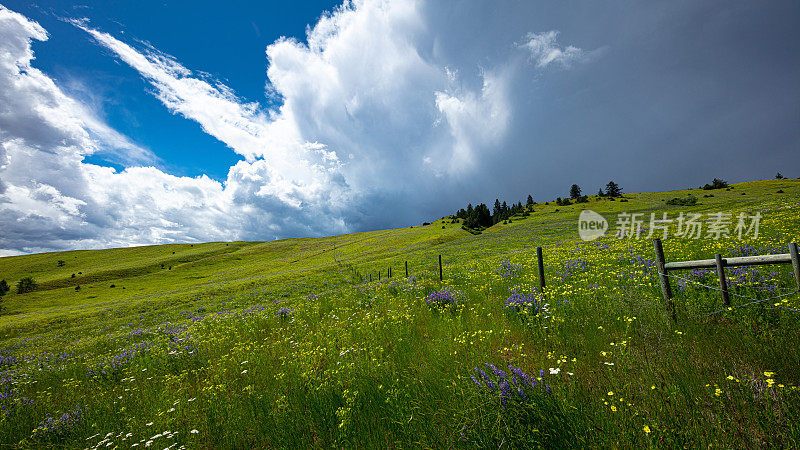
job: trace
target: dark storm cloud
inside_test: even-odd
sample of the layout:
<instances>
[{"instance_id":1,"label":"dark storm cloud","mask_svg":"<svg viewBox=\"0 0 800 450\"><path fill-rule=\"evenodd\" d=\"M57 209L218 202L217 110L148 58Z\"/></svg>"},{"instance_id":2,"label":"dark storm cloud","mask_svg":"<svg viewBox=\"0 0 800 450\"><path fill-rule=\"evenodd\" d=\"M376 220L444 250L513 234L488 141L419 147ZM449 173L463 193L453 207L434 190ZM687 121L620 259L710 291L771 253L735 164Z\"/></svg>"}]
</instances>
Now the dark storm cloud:
<instances>
[{"instance_id":1,"label":"dark storm cloud","mask_svg":"<svg viewBox=\"0 0 800 450\"><path fill-rule=\"evenodd\" d=\"M281 107L266 111L235 96L234 89L185 68L172 57L92 28L87 22L75 22L95 41L138 72L169 111L200 124L204 130L247 159L232 167L225 183L171 176L153 168L132 168L120 173L81 163L81 155L126 143L64 96L48 78L31 68L34 78L13 68L30 61L29 39L45 39L43 31L17 17L2 26L11 58L0 76L7 97L17 105L0 116L0 187L0 206L27 226L1 242L6 251L205 239L263 239L402 226L447 214L469 202L491 202L495 197L522 201L529 192L542 201L565 195L573 182L590 194L613 178L628 192L692 187L718 177L736 181L771 177L777 171L800 177L800 38L796 22L800 12L797 2L678 1L674 2L509 2L469 1L416 3L363 1L321 17L303 43L284 38L268 46L267 94L282 101ZM70 120L44 120L32 106L45 97ZM49 154L48 173L72 173L73 177L34 177L37 161ZM21 89L19 82L33 79L36 89ZM64 224L88 223L88 227L66 229ZM9 166L32 174L8 174Z\"/></svg>"}]
</instances>

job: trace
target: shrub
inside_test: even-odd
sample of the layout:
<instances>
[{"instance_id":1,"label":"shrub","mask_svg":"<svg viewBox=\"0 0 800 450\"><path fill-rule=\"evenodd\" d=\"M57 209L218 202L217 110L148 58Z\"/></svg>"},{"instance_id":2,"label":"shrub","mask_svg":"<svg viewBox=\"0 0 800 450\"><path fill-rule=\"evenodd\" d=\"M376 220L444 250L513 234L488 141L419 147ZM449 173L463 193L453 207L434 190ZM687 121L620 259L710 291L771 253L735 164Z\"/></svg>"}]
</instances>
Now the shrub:
<instances>
[{"instance_id":1,"label":"shrub","mask_svg":"<svg viewBox=\"0 0 800 450\"><path fill-rule=\"evenodd\" d=\"M725 181L721 179L714 178L711 184L705 184L702 188L702 189L707 190L719 189L728 188L728 183Z\"/></svg>"},{"instance_id":2,"label":"shrub","mask_svg":"<svg viewBox=\"0 0 800 450\"><path fill-rule=\"evenodd\" d=\"M2 280L1 282L0 280L0 297L1 297L10 291L10 288L6 280Z\"/></svg>"},{"instance_id":3,"label":"shrub","mask_svg":"<svg viewBox=\"0 0 800 450\"><path fill-rule=\"evenodd\" d=\"M462 229L474 235L478 235L482 234L482 228L480 229L475 229L469 228L464 225L462 225Z\"/></svg>"},{"instance_id":4,"label":"shrub","mask_svg":"<svg viewBox=\"0 0 800 450\"><path fill-rule=\"evenodd\" d=\"M18 294L22 294L34 291L37 287L37 284L32 277L25 277L18 282L16 286Z\"/></svg>"},{"instance_id":5,"label":"shrub","mask_svg":"<svg viewBox=\"0 0 800 450\"><path fill-rule=\"evenodd\" d=\"M697 198L691 195L686 198L673 198L667 201L666 204L676 206L693 206L697 204Z\"/></svg>"}]
</instances>

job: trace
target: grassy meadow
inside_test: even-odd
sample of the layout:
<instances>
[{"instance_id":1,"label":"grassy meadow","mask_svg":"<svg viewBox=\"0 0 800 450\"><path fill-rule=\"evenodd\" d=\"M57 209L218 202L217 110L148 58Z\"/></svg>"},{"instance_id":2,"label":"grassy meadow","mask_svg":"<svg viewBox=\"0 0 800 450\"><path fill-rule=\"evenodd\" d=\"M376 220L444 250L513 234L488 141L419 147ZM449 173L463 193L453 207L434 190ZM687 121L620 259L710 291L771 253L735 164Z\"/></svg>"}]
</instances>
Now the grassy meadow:
<instances>
[{"instance_id":1,"label":"grassy meadow","mask_svg":"<svg viewBox=\"0 0 800 450\"><path fill-rule=\"evenodd\" d=\"M327 237L260 242L217 242L37 254L0 258L0 274L13 288L3 299L0 320L0 446L9 447L100 448L221 448L280 447L302 448L599 447L644 448L653 447L800 448L800 297L789 264L727 270L734 295L731 309L724 308L718 292L699 285L717 286L714 271L674 272L676 322L663 306L650 239L618 239L612 234L618 212L664 213L716 212L737 213L762 214L759 236L688 239L671 236L663 242L667 261L786 252L786 242L800 242L800 180L771 180L733 184L731 189L626 194L613 201L590 196L587 204L565 206L537 203L532 213L473 236L447 218L428 225ZM578 239L577 218L582 208L596 211L608 218L612 233L589 243ZM539 293L535 246L544 247L547 288ZM35 291L18 295L12 285L30 275L39 285ZM695 206L668 206L667 199L697 196ZM439 280L438 255L443 255L444 281ZM743 308L737 305L775 297Z\"/></svg>"}]
</instances>

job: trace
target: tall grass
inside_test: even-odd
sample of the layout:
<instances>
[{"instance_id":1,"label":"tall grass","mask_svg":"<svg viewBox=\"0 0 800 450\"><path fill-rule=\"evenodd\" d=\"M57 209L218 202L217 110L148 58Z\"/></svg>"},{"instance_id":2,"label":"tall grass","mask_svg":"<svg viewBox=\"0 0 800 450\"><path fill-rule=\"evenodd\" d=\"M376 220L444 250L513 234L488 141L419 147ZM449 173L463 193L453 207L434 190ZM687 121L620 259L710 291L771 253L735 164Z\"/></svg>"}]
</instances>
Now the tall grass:
<instances>
[{"instance_id":1,"label":"tall grass","mask_svg":"<svg viewBox=\"0 0 800 450\"><path fill-rule=\"evenodd\" d=\"M312 270L304 266L270 281L243 283L234 288L175 294L136 302L123 300L70 317L46 312L41 319L8 324L0 332L0 443L21 447L292 447L660 447L797 447L800 443L800 345L800 312L798 295L711 315L723 307L717 293L692 283L676 286L677 321L672 321L662 302L648 241L606 238L586 244L565 233L544 242L548 284L544 292L536 291L535 253L520 230L540 230L515 219L514 226L469 237L447 254L446 279L440 284L436 265L422 266L452 241L425 253L412 247L407 253L391 254L398 275L402 267L395 259L412 261L412 277L396 276L370 282L363 275L378 266L385 273L386 260L358 259L354 254L368 252L337 248L337 258L321 255L309 261L329 263ZM785 242L797 239L796 198L767 203L761 237L750 244L761 249L780 249ZM788 266L733 275L734 293L763 300L794 288ZM664 244L668 260L707 258L709 254L741 252L739 240L668 240ZM209 271L190 272L192 276L255 270L229 261ZM680 275L708 285L702 273ZM728 208L741 208L730 196ZM542 232L552 231L542 218Z\"/></svg>"}]
</instances>

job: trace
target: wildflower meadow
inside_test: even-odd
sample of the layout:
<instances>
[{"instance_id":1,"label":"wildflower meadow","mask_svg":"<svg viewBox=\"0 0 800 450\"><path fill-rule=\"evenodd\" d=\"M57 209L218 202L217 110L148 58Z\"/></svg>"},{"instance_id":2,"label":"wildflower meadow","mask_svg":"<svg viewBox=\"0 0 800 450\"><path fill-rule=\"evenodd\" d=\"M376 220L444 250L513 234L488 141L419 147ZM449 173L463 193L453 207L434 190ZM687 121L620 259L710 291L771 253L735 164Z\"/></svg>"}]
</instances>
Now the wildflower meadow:
<instances>
[{"instance_id":1,"label":"wildflower meadow","mask_svg":"<svg viewBox=\"0 0 800 450\"><path fill-rule=\"evenodd\" d=\"M11 283L30 276L39 284L33 292L3 295L0 319L0 442L5 447L100 448L208 448L289 447L295 448L608 447L637 448L662 447L791 448L800 446L800 302L790 265L730 268L727 274L734 298L729 308L721 303L713 269L674 273L675 320L662 300L651 240L607 236L585 243L577 235L577 216L584 207L610 216L619 212L759 212L763 215L759 237L708 239L670 238L663 241L667 261L788 252L785 244L800 241L800 180L772 180L736 184L691 206L667 205L665 201L692 191L624 195L625 202L589 197L589 204L565 206L537 203L529 217L515 217L480 234L468 233L449 217L426 225L322 238L291 239L271 242L218 242L40 254L0 258L0 277ZM535 247L543 247L546 287L540 290ZM443 258L443 281L439 280L438 255Z\"/></svg>"}]
</instances>

